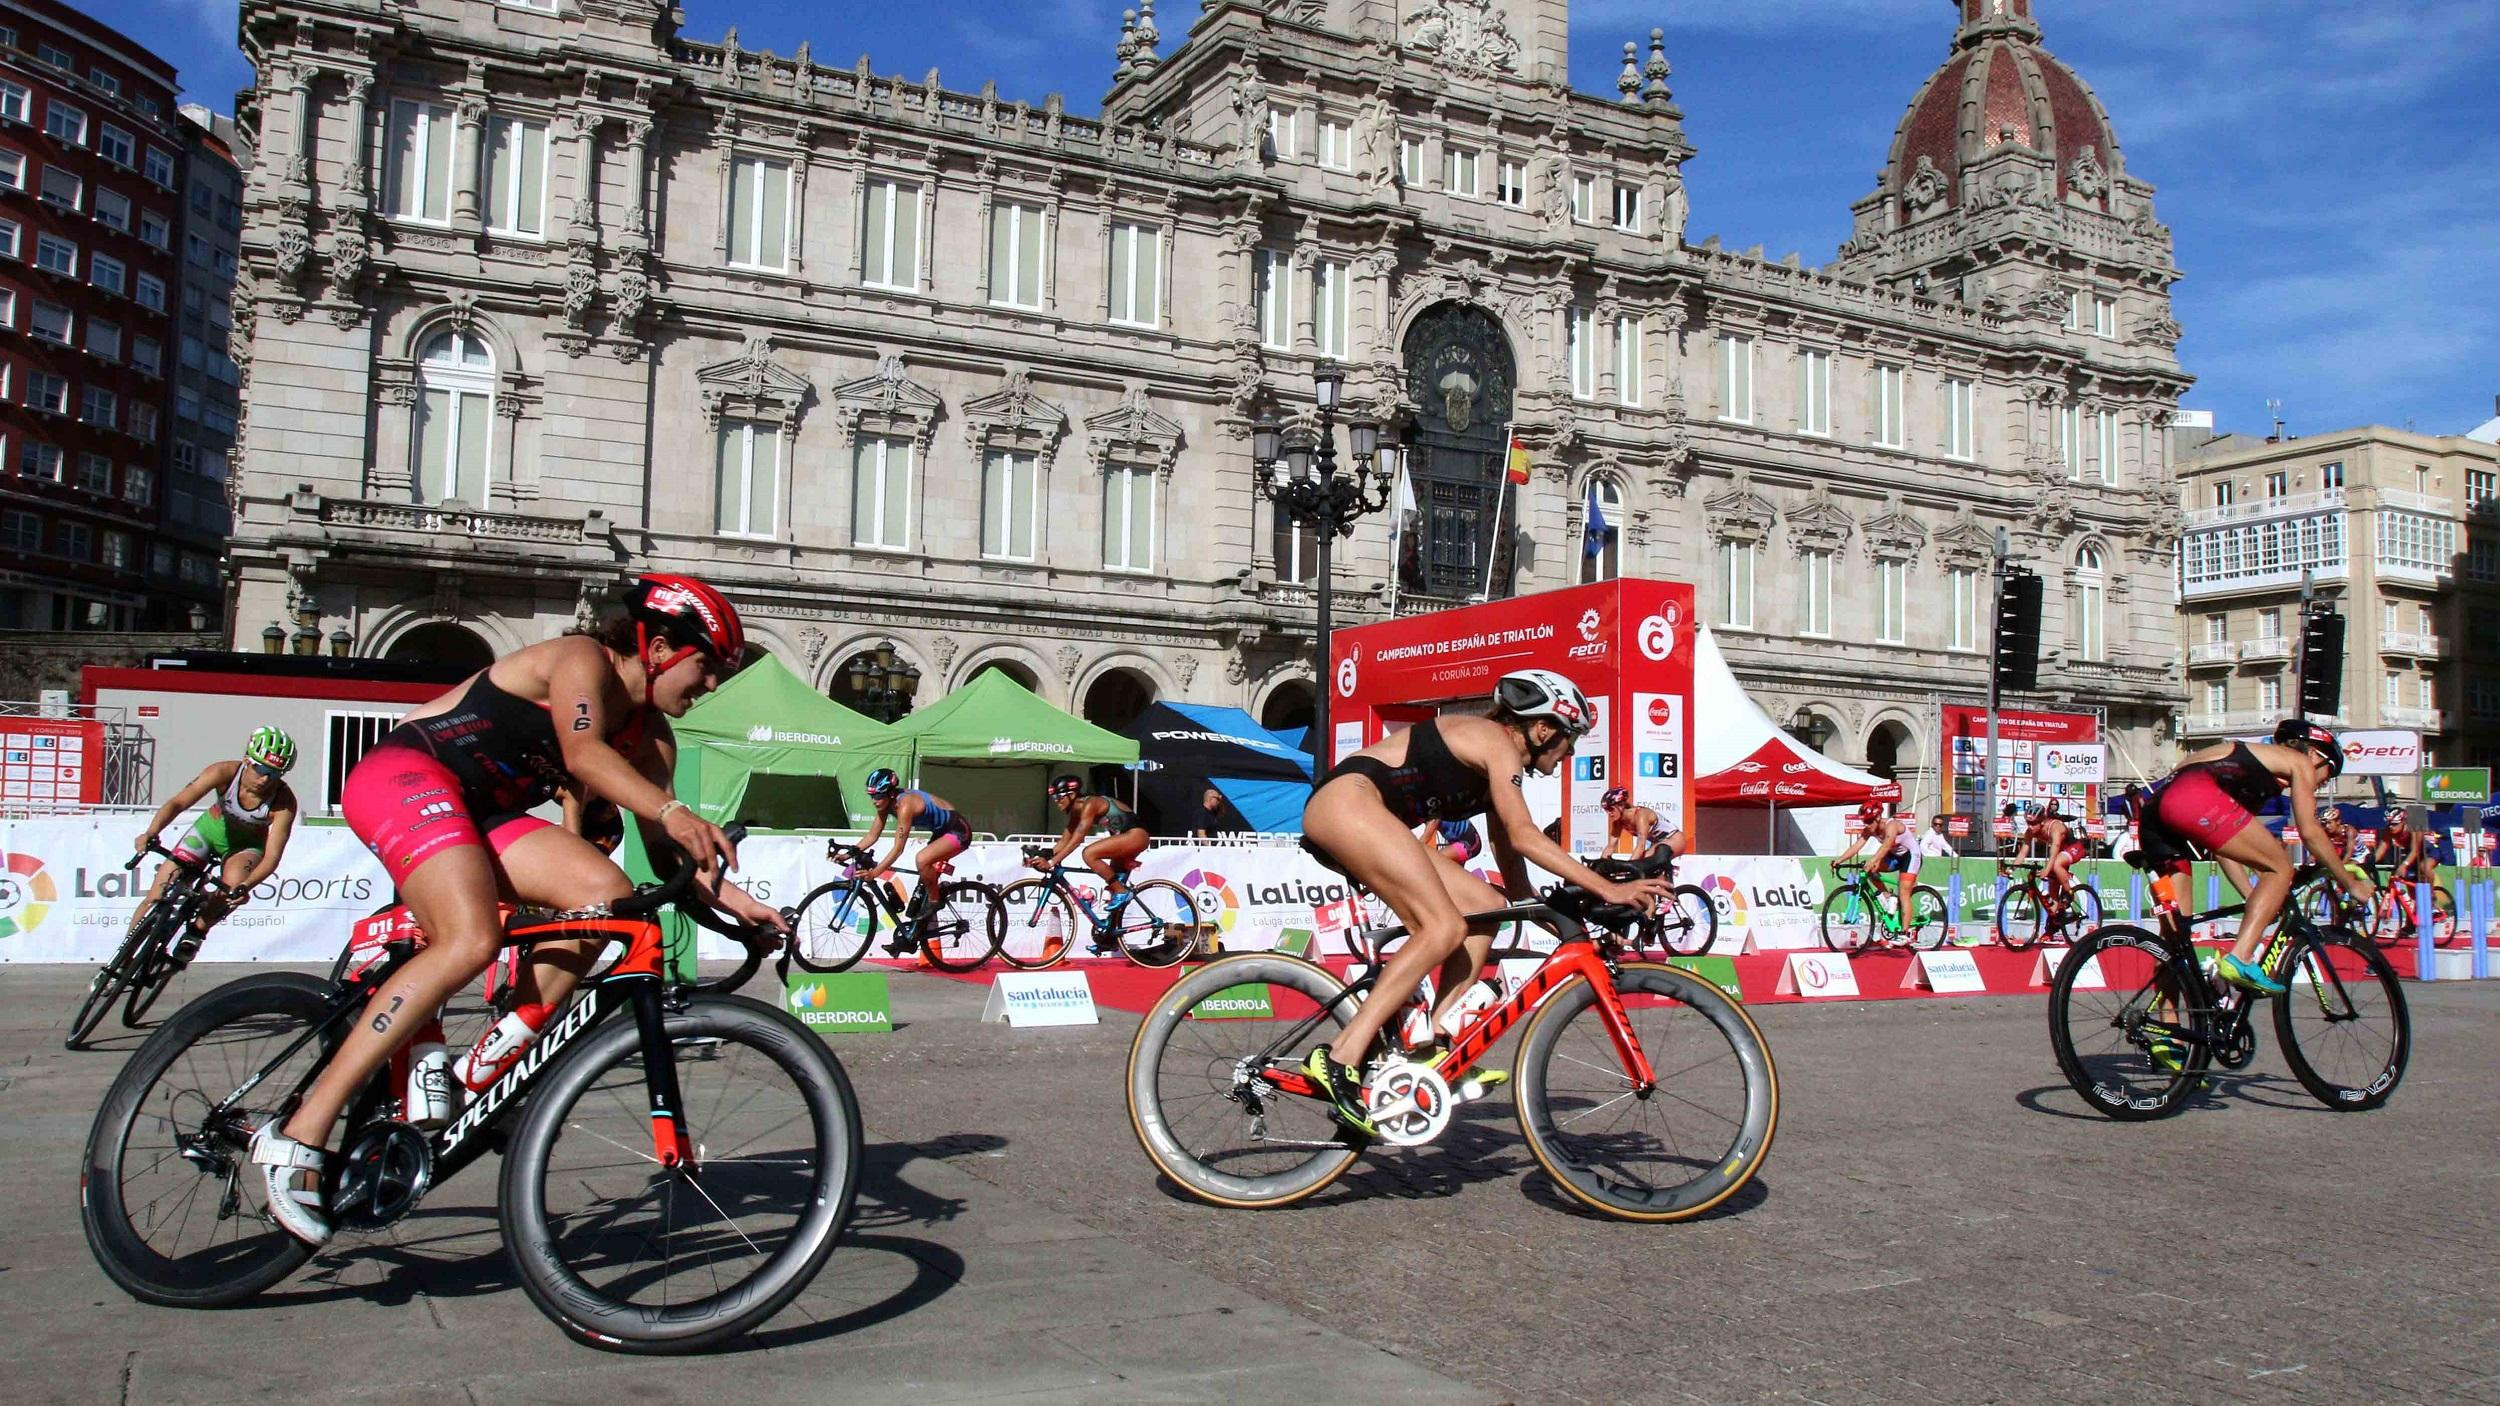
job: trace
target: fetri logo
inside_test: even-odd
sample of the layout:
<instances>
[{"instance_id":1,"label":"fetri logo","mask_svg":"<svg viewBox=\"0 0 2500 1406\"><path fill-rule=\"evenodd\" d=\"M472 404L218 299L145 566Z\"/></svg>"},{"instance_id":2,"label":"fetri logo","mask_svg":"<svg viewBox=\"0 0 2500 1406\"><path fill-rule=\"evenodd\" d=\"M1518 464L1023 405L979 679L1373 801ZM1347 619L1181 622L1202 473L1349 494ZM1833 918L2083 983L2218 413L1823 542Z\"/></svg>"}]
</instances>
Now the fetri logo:
<instances>
[{"instance_id":1,"label":"fetri logo","mask_svg":"<svg viewBox=\"0 0 2500 1406\"><path fill-rule=\"evenodd\" d=\"M1577 629L1583 641L1593 642L1597 639L1601 626L1600 614L1592 608L1585 611L1577 623Z\"/></svg>"},{"instance_id":2,"label":"fetri logo","mask_svg":"<svg viewBox=\"0 0 2500 1406\"><path fill-rule=\"evenodd\" d=\"M16 853L5 856L5 865L0 865L0 939L29 933L41 923L58 897L57 885L38 858L30 854Z\"/></svg>"}]
</instances>

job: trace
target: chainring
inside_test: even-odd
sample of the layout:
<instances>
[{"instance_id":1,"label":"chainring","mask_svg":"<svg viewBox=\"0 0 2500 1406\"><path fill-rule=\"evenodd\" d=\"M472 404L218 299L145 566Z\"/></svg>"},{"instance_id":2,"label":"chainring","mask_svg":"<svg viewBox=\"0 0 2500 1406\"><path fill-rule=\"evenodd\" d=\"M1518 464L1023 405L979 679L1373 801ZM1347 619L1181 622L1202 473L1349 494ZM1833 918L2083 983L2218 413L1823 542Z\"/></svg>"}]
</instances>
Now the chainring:
<instances>
[{"instance_id":1,"label":"chainring","mask_svg":"<svg viewBox=\"0 0 2500 1406\"><path fill-rule=\"evenodd\" d=\"M1455 1102L1448 1084L1436 1070L1399 1058L1384 1065L1366 1085L1366 1114L1380 1137L1395 1146L1418 1146L1432 1142L1449 1126Z\"/></svg>"},{"instance_id":2,"label":"chainring","mask_svg":"<svg viewBox=\"0 0 2500 1406\"><path fill-rule=\"evenodd\" d=\"M413 1210L431 1186L434 1158L427 1133L403 1121L383 1120L364 1126L339 1155L326 1199L333 1221L341 1227L367 1231L389 1226Z\"/></svg>"}]
</instances>

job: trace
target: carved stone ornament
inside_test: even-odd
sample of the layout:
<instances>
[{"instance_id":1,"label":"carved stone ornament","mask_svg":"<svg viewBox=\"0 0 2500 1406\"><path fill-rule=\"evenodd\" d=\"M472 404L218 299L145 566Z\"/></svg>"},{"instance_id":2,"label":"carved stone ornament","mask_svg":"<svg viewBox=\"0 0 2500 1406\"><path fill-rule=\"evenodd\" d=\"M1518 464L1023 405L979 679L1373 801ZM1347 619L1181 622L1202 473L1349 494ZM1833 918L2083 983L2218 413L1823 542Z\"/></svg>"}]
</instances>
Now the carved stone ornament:
<instances>
[{"instance_id":1,"label":"carved stone ornament","mask_svg":"<svg viewBox=\"0 0 2500 1406\"><path fill-rule=\"evenodd\" d=\"M805 662L812 666L820 661L828 646L828 638L824 631L813 625L802 627L798 634Z\"/></svg>"},{"instance_id":2,"label":"carved stone ornament","mask_svg":"<svg viewBox=\"0 0 2500 1406\"><path fill-rule=\"evenodd\" d=\"M1245 682L1248 676L1248 664L1246 658L1238 649L1227 655L1225 665L1225 677L1228 683L1237 686Z\"/></svg>"},{"instance_id":3,"label":"carved stone ornament","mask_svg":"<svg viewBox=\"0 0 2500 1406\"><path fill-rule=\"evenodd\" d=\"M2165 350L2175 350L2185 333L2179 324L2166 315L2157 315L2150 318L2139 320L2134 326L2131 339L2135 344L2152 346Z\"/></svg>"},{"instance_id":4,"label":"carved stone ornament","mask_svg":"<svg viewBox=\"0 0 2500 1406\"><path fill-rule=\"evenodd\" d=\"M1082 653L1073 645L1063 645L1056 653L1055 658L1064 681L1072 685L1082 662Z\"/></svg>"},{"instance_id":5,"label":"carved stone ornament","mask_svg":"<svg viewBox=\"0 0 2500 1406\"><path fill-rule=\"evenodd\" d=\"M1193 654L1184 654L1173 660L1171 665L1173 673L1180 687L1184 692L1191 687L1198 665L1198 657Z\"/></svg>"},{"instance_id":6,"label":"carved stone ornament","mask_svg":"<svg viewBox=\"0 0 2500 1406\"><path fill-rule=\"evenodd\" d=\"M2069 189L2089 200L2097 201L2107 193L2110 187L2109 175L2098 158L2096 146L2087 145L2068 168Z\"/></svg>"},{"instance_id":7,"label":"carved stone ornament","mask_svg":"<svg viewBox=\"0 0 2500 1406\"><path fill-rule=\"evenodd\" d=\"M1030 372L1020 367L1011 368L1000 390L964 403L966 445L977 453L990 445L1034 454L1046 472L1069 423L1064 410L1035 393Z\"/></svg>"},{"instance_id":8,"label":"carved stone ornament","mask_svg":"<svg viewBox=\"0 0 2500 1406\"><path fill-rule=\"evenodd\" d=\"M1476 76L1515 72L1521 47L1511 34L1505 17L1487 0L1433 0L1417 7L1406 19L1405 48L1437 57L1444 68Z\"/></svg>"},{"instance_id":9,"label":"carved stone ornament","mask_svg":"<svg viewBox=\"0 0 2500 1406\"><path fill-rule=\"evenodd\" d=\"M630 337L636 334L642 314L651 294L651 283L648 275L640 269L629 267L618 274L612 314L612 328L618 334Z\"/></svg>"},{"instance_id":10,"label":"carved stone ornament","mask_svg":"<svg viewBox=\"0 0 2500 1406\"><path fill-rule=\"evenodd\" d=\"M2036 289L2023 297L2015 307L2019 314L2030 319L2062 324L2068 313L2070 304L2068 293L2058 288L2045 286Z\"/></svg>"},{"instance_id":11,"label":"carved stone ornament","mask_svg":"<svg viewBox=\"0 0 2500 1406\"><path fill-rule=\"evenodd\" d=\"M932 646L933 656L938 672L942 675L950 670L959 649L959 642L953 635L941 634L934 641Z\"/></svg>"},{"instance_id":12,"label":"carved stone ornament","mask_svg":"<svg viewBox=\"0 0 2500 1406\"><path fill-rule=\"evenodd\" d=\"M724 416L773 421L787 429L794 425L813 388L804 376L773 358L769 337L751 335L736 356L701 367L696 371L699 391L707 423L716 427Z\"/></svg>"},{"instance_id":13,"label":"carved stone ornament","mask_svg":"<svg viewBox=\"0 0 2500 1406\"><path fill-rule=\"evenodd\" d=\"M1902 196L1906 207L1913 216L1920 215L1944 200L1949 190L1949 183L1943 172L1935 166L1931 157L1921 154L1909 178L1903 185Z\"/></svg>"},{"instance_id":14,"label":"carved stone ornament","mask_svg":"<svg viewBox=\"0 0 2500 1406\"><path fill-rule=\"evenodd\" d=\"M900 356L890 353L880 356L873 374L837 385L831 393L842 441L851 445L861 431L909 437L924 453L933 438L935 424L943 409L939 393L911 379Z\"/></svg>"},{"instance_id":15,"label":"carved stone ornament","mask_svg":"<svg viewBox=\"0 0 2500 1406\"><path fill-rule=\"evenodd\" d=\"M284 224L278 229L275 246L275 271L282 286L290 290L298 286L311 252L311 240L305 228L297 224Z\"/></svg>"},{"instance_id":16,"label":"carved stone ornament","mask_svg":"<svg viewBox=\"0 0 2500 1406\"><path fill-rule=\"evenodd\" d=\"M1836 554L1845 546L1855 527L1852 518L1832 500L1828 485L1818 484L1806 502L1786 515L1790 546L1799 552L1816 551Z\"/></svg>"},{"instance_id":17,"label":"carved stone ornament","mask_svg":"<svg viewBox=\"0 0 2500 1406\"><path fill-rule=\"evenodd\" d=\"M1714 540L1756 544L1766 538L1777 517L1775 507L1753 490L1748 475L1738 474L1727 488L1705 499L1702 506L1708 531Z\"/></svg>"},{"instance_id":18,"label":"carved stone ornament","mask_svg":"<svg viewBox=\"0 0 2500 1406\"><path fill-rule=\"evenodd\" d=\"M1169 473L1174 467L1185 433L1180 423L1152 409L1146 388L1141 384L1131 384L1117 409L1088 418L1085 423L1095 464L1106 470L1115 465L1145 465L1160 473Z\"/></svg>"},{"instance_id":19,"label":"carved stone ornament","mask_svg":"<svg viewBox=\"0 0 2500 1406\"><path fill-rule=\"evenodd\" d=\"M1876 561L1915 563L1929 538L1925 527L1903 509L1898 494L1888 496L1885 511L1864 523L1861 529L1863 543L1869 557Z\"/></svg>"},{"instance_id":20,"label":"carved stone ornament","mask_svg":"<svg viewBox=\"0 0 2500 1406\"><path fill-rule=\"evenodd\" d=\"M566 269L563 314L566 325L577 330L586 326L598 291L597 269L590 245L586 242L575 242L571 249Z\"/></svg>"}]
</instances>

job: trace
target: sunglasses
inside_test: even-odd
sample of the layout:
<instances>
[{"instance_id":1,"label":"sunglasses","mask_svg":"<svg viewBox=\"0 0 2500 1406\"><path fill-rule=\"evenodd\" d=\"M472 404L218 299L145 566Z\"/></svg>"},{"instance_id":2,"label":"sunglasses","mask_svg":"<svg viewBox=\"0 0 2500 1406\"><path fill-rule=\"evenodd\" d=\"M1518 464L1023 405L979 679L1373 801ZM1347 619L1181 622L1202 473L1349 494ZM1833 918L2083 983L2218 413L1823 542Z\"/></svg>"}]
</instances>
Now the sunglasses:
<instances>
[{"instance_id":1,"label":"sunglasses","mask_svg":"<svg viewBox=\"0 0 2500 1406\"><path fill-rule=\"evenodd\" d=\"M251 767L265 777L274 779L282 775L284 771L279 767L264 761L254 759L249 762Z\"/></svg>"}]
</instances>

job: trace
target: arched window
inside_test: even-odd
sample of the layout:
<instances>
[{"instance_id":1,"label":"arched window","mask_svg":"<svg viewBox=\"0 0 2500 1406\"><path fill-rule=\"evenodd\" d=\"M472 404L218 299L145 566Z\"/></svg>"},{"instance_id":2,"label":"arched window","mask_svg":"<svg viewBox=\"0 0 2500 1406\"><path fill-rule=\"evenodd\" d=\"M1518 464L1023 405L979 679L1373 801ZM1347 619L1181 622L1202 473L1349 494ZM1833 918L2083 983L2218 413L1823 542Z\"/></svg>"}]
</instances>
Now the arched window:
<instances>
[{"instance_id":1,"label":"arched window","mask_svg":"<svg viewBox=\"0 0 2500 1406\"><path fill-rule=\"evenodd\" d=\"M1588 515L1584 525L1580 579L1583 584L1615 579L1620 575L1625 508L1625 495L1620 481L1610 474L1601 473L1592 476L1584 501L1584 510Z\"/></svg>"},{"instance_id":2,"label":"arched window","mask_svg":"<svg viewBox=\"0 0 2500 1406\"><path fill-rule=\"evenodd\" d=\"M2103 555L2097 547L2086 545L2077 552L2074 569L2074 638L2078 659L2090 662L2100 662L2106 659L2104 612L2106 586Z\"/></svg>"},{"instance_id":3,"label":"arched window","mask_svg":"<svg viewBox=\"0 0 2500 1406\"><path fill-rule=\"evenodd\" d=\"M479 337L448 329L427 340L420 352L417 371L419 394L415 408L413 480L419 502L438 503L456 499L482 507L487 503L491 468L491 431L495 370L492 353Z\"/></svg>"}]
</instances>

